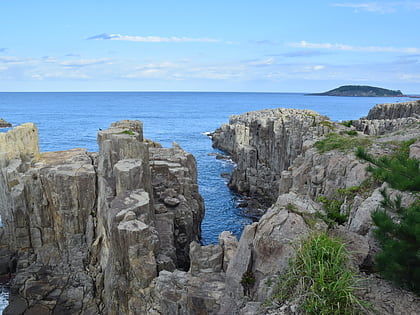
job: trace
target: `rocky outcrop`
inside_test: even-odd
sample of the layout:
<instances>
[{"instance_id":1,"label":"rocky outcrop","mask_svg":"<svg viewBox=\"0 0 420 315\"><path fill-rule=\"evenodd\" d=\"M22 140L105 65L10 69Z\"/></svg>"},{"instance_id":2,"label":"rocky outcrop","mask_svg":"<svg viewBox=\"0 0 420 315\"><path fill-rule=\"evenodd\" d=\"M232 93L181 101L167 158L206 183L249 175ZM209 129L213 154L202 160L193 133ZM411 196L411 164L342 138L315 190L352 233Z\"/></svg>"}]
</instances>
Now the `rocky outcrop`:
<instances>
[{"instance_id":1,"label":"rocky outcrop","mask_svg":"<svg viewBox=\"0 0 420 315\"><path fill-rule=\"evenodd\" d=\"M355 130L333 122L311 111L278 109L261 111L232 117L230 125L224 125L213 134L214 145L230 154L238 165L229 184L237 190L273 203L259 221L246 226L239 241L229 232L220 233L219 244L200 246L200 224L203 217L203 201L198 192L195 159L175 143L172 148L162 148L159 144L143 139L141 121L123 121L115 123L98 135L99 153L92 153L79 149L59 152L39 153L36 126L27 124L0 135L0 209L4 226L0 231L0 271L16 274L12 284L12 300L5 314L221 314L291 314L296 308L293 302L268 308L264 304L271 296L277 276L284 272L299 240L314 231L328 231L323 204L318 198L337 198L337 189L358 193L344 195L340 208L341 214L348 214L347 222L330 230L331 234L342 238L351 254L349 265L368 271L377 245L372 235L371 212L379 206L381 201L380 187L367 180L366 164L355 158L350 147L322 152L313 145L329 132L345 135ZM364 274L359 294L373 304L380 314L402 314L420 309L420 299L379 279ZM370 141L372 154L391 153L395 141L403 133L405 138L418 137L415 126L408 129L404 128L377 138L361 134L353 135ZM418 158L420 143L418 139L410 148L410 156ZM403 194L402 203L412 203L413 195Z\"/></svg>"},{"instance_id":2,"label":"rocky outcrop","mask_svg":"<svg viewBox=\"0 0 420 315\"><path fill-rule=\"evenodd\" d=\"M287 170L291 164L304 150L305 144L324 134L329 132L330 124L328 118L310 110L280 109L264 110L231 116L229 124L223 125L212 134L213 146L231 155L237 166L232 175L229 186L238 192L263 199L267 205L272 204L277 198L279 191L279 182L282 171Z\"/></svg>"},{"instance_id":3,"label":"rocky outcrop","mask_svg":"<svg viewBox=\"0 0 420 315\"><path fill-rule=\"evenodd\" d=\"M254 183L268 183L276 188L262 190L270 200L274 195L277 200L259 221L245 228L238 245L236 255L232 257L226 272L225 293L222 297L220 314L287 314L294 313L295 306L291 304L279 305L273 308L265 308L264 303L271 293L270 283L275 282L275 276L287 268L288 259L294 252L293 244L313 230L327 230L327 225L320 219L324 211L323 204L318 201L320 197L330 199L342 198L340 212L348 215L347 222L329 231L333 235L340 237L346 244L347 249L351 254L349 263L353 268L363 270L372 270L372 256L379 248L373 236L371 213L380 206L382 199L380 191L384 187L379 187L373 182L368 181L369 176L366 170L366 164L356 158L353 153L354 148L349 145L339 150L320 151L313 145L317 140L321 140L323 135L329 132L344 135L350 130L342 125L321 119L316 121L308 130L313 132L309 135L295 131L303 138L297 154L290 158L286 167L277 168L284 164L285 156L278 152L290 150L290 146L283 146L289 142L282 142L282 150L265 150L275 147L279 141L275 131L266 132L271 123L266 123L263 128L261 121L269 122L278 120L276 111L262 111L231 118L229 126L224 125L213 134L214 145L232 155L239 165L232 176L233 186L237 185L237 179L247 190ZM377 278L363 275L364 280L360 290L362 297L372 303L379 314L403 313L404 309L411 311L420 308L420 299L409 293L396 288ZM389 119L392 128L385 128L383 137L379 138L349 132L356 137L369 139L372 154L380 155L392 152L395 141L405 140L418 137L418 121L411 125L405 122L416 117ZM418 156L419 140L410 146L410 157ZM403 203L408 204L413 201L413 196L407 193L402 195ZM293 126L286 125L281 130L286 135ZM369 120L369 126L384 124ZM268 175L274 168L278 178ZM393 197L398 193L387 188ZM297 126L296 120L302 118L299 116L293 120ZM350 191L358 191L353 196ZM266 168L261 167L264 161Z\"/></svg>"},{"instance_id":4,"label":"rocky outcrop","mask_svg":"<svg viewBox=\"0 0 420 315\"><path fill-rule=\"evenodd\" d=\"M12 124L8 122L2 118L0 118L0 128L5 128L12 127Z\"/></svg>"},{"instance_id":5,"label":"rocky outcrop","mask_svg":"<svg viewBox=\"0 0 420 315\"><path fill-rule=\"evenodd\" d=\"M420 113L420 100L415 101L396 103L391 103L379 104L373 107L369 112L366 119L370 120L383 119L395 119L411 117L419 117Z\"/></svg>"},{"instance_id":6,"label":"rocky outcrop","mask_svg":"<svg viewBox=\"0 0 420 315\"><path fill-rule=\"evenodd\" d=\"M200 226L204 212L203 201L198 192L195 159L177 145L169 149L160 148L158 144L146 143L143 138L141 121L120 121L98 134L99 153L90 153L83 149L76 149L58 152L39 153L36 127L32 124L26 124L0 135L0 161L2 166L0 176L0 194L1 214L5 238L2 238L3 252L2 262L17 260L17 270L4 269L9 272L17 272L12 284L12 299L4 314L80 314L144 314L157 303L153 298L155 294L153 284L160 271L166 270L173 271L177 268L188 269L190 243L200 239Z\"/></svg>"},{"instance_id":7,"label":"rocky outcrop","mask_svg":"<svg viewBox=\"0 0 420 315\"><path fill-rule=\"evenodd\" d=\"M420 120L420 101L414 101L410 102L382 104L378 104L370 110L366 118L362 118L351 122L355 129L369 135L374 135L376 136L390 133L404 129L406 133L410 133L408 137L411 138L415 136L420 130L419 124Z\"/></svg>"}]
</instances>

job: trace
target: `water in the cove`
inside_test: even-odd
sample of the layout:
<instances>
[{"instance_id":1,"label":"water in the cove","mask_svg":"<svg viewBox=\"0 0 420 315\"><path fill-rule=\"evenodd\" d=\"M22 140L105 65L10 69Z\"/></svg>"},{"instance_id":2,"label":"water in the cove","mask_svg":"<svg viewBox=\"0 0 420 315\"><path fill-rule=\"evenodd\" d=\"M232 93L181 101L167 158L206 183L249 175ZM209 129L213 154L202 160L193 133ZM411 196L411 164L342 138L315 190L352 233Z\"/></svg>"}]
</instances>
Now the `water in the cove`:
<instances>
[{"instance_id":1,"label":"water in the cove","mask_svg":"<svg viewBox=\"0 0 420 315\"><path fill-rule=\"evenodd\" d=\"M230 115L263 109L280 107L304 109L311 109L336 121L355 119L366 116L370 108L379 103L408 101L408 98L343 97L315 96L291 93L232 93L180 92L82 92L60 93L13 93L5 92L0 94L0 116L15 126L27 122L34 122L39 129L40 145L41 151L55 151L81 147L97 152L96 136L99 128L105 129L113 122L124 119L137 119L143 121L145 137L159 142L165 147L170 147L174 140L196 157L198 165L198 180L201 193L205 201L206 214L202 226L203 244L216 243L219 233L225 230L231 231L239 237L244 226L252 222L253 216L245 213L237 206L239 197L229 191L221 174L230 172L234 166L231 162L216 159L212 154L217 152L211 145L211 140L204 134L214 130L224 123L228 122Z\"/></svg>"}]
</instances>

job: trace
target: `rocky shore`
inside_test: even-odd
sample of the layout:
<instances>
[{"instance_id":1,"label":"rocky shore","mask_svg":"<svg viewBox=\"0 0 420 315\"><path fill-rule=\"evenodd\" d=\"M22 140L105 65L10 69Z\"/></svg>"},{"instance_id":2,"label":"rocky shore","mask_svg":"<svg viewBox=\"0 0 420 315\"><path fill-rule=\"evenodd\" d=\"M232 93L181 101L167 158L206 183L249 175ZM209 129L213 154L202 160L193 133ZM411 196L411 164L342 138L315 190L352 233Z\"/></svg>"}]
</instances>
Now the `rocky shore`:
<instances>
[{"instance_id":1,"label":"rocky shore","mask_svg":"<svg viewBox=\"0 0 420 315\"><path fill-rule=\"evenodd\" d=\"M417 139L410 147L410 157L420 158L420 135L419 103L413 102L396 104L390 112L385 105L375 107L366 118L340 125L312 111L287 109L266 110L232 116L230 121L212 134L214 146L228 153L237 164L228 184L234 189L257 199L268 208L259 221L245 227L240 240L227 231L220 233L218 245L200 246L200 226L204 213L203 201L198 191L195 158L175 144L170 148L161 148L159 144L143 138L141 121L121 121L98 133L99 153L93 153L80 149L57 152L39 153L36 125L25 124L0 135L0 201L3 226L0 230L0 272L15 274L12 285L10 305L3 314L219 314L223 315L280 314L297 314L293 302L283 305L269 305L273 289L270 284L286 270L297 241L315 231L326 231L329 225L315 214L324 212L319 197L334 198L338 189L351 189L365 185L369 178L365 164L354 156L352 142L366 143L373 154L384 154L391 151L399 140ZM416 314L420 308L420 299L413 294L397 288L373 274L364 273L371 270L372 256L379 249L372 233L371 213L381 202L380 185L371 182L367 188L343 200L341 211L348 214L347 221L332 228L329 232L342 237L351 253L350 262L363 279L359 294L373 305L377 314ZM319 149L320 140L329 139L332 133L344 141L344 146L327 150ZM402 201L408 204L414 197L405 192Z\"/></svg>"},{"instance_id":2,"label":"rocky shore","mask_svg":"<svg viewBox=\"0 0 420 315\"><path fill-rule=\"evenodd\" d=\"M326 223L316 218L314 214L323 212L323 205L319 198L337 198L337 190L348 191L368 184L370 175L366 172L366 163L354 157L355 144L366 145L373 154L381 155L390 153L399 141L416 139L410 147L410 157L419 159L420 155L420 120L418 116L420 103L415 101L405 103L376 105L366 118L341 124L329 120L317 114L287 109L265 110L231 117L229 123L216 130L213 135L213 145L231 155L237 166L231 177L229 185L240 192L259 199L264 198L267 204L276 199L259 222L246 227L240 240L236 256L226 274L227 293L222 301L221 314L294 314L292 305L280 307L275 311L264 309L263 304L270 296L270 290L266 283L271 282L274 276L283 272L293 251L293 244L304 235L316 230L327 230ZM377 243L373 236L371 213L380 206L382 198L380 191L386 184L378 186L371 184L369 188L344 199L341 208L341 213L349 215L345 223L334 228L333 233L345 240L352 255L351 259L356 269L372 271L372 257L378 250ZM413 294L396 288L374 275L362 273L364 279L363 297L374 305L377 314L415 314L420 306L420 299ZM250 269L256 279L248 297L244 295L238 282L241 275ZM316 147L319 140L328 139L331 134L341 141L341 146L323 151ZM402 193L404 202L408 204L413 201L414 196L408 193Z\"/></svg>"}]
</instances>

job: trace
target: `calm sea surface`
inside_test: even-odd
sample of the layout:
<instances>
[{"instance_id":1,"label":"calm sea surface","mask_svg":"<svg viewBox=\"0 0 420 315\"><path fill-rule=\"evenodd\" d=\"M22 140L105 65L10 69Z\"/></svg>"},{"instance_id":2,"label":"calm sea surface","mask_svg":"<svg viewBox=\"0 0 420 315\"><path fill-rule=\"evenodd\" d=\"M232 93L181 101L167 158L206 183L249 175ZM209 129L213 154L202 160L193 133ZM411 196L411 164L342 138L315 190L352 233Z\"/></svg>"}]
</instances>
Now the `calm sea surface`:
<instances>
[{"instance_id":1,"label":"calm sea surface","mask_svg":"<svg viewBox=\"0 0 420 315\"><path fill-rule=\"evenodd\" d=\"M203 240L205 244L216 243L219 233L225 230L231 231L239 237L244 226L253 221L252 215L245 214L237 205L239 198L227 189L226 182L219 174L231 171L234 165L227 161L218 160L208 154L219 152L211 147L211 141L205 134L228 122L230 115L263 109L281 107L288 108L311 109L336 121L355 119L366 116L370 108L379 103L407 101L408 98L331 97L327 96L314 96L292 93L255 93L181 92L85 92L53 93L14 93L2 92L0 96L0 116L15 126L27 122L34 122L39 130L41 151L55 151L81 147L97 152L96 136L99 128L105 129L113 122L124 119L137 119L143 121L145 137L159 142L165 147L170 147L174 140L196 157L198 165L198 178L201 194L205 200L206 214L202 226Z\"/></svg>"}]
</instances>

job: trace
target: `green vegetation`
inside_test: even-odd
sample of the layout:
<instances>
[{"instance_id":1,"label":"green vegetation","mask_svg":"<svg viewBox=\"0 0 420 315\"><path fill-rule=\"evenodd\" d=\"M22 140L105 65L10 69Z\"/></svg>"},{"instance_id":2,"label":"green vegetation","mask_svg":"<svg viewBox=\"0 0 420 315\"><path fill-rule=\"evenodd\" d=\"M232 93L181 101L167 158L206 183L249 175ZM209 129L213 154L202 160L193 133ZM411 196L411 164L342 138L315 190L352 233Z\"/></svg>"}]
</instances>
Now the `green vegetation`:
<instances>
[{"instance_id":1,"label":"green vegetation","mask_svg":"<svg viewBox=\"0 0 420 315\"><path fill-rule=\"evenodd\" d=\"M367 304L356 297L354 293L357 282L355 274L350 270L346 264L348 256L343 244L340 240L328 237L325 233L313 235L301 242L296 250L295 257L290 260L289 264L289 268L287 272L279 276L274 291L273 299L280 303L291 301L298 304L299 310L305 314L358 314L367 308Z\"/></svg>"},{"instance_id":2,"label":"green vegetation","mask_svg":"<svg viewBox=\"0 0 420 315\"><path fill-rule=\"evenodd\" d=\"M371 144L371 139L364 137L356 137L347 135L343 135L335 133L328 133L324 139L317 141L314 145L319 151L320 153L324 153L333 150L345 151L352 150L360 146L367 146Z\"/></svg>"},{"instance_id":3,"label":"green vegetation","mask_svg":"<svg viewBox=\"0 0 420 315\"><path fill-rule=\"evenodd\" d=\"M285 208L287 209L285 210L288 210L292 212L297 211L297 207L296 205L292 203L288 203Z\"/></svg>"},{"instance_id":4,"label":"green vegetation","mask_svg":"<svg viewBox=\"0 0 420 315\"><path fill-rule=\"evenodd\" d=\"M375 257L375 267L383 276L397 284L407 288L420 295L420 200L419 196L420 188L420 177L419 160L409 158L409 146L415 140L403 142L393 155L376 158L369 154L362 148L357 149L357 156L372 163L368 168L375 178L387 182L391 187L399 190L412 192L417 199L410 205L403 208L400 195L392 200L386 190L381 191L383 198L381 205L382 210L378 209L372 213L372 221L376 227L374 233L381 246L381 250ZM392 216L389 212L394 213Z\"/></svg>"},{"instance_id":5,"label":"green vegetation","mask_svg":"<svg viewBox=\"0 0 420 315\"><path fill-rule=\"evenodd\" d=\"M330 129L331 130L335 129L334 128L334 126L333 126L331 121L325 120L324 120L320 122L320 124Z\"/></svg>"},{"instance_id":6,"label":"green vegetation","mask_svg":"<svg viewBox=\"0 0 420 315\"><path fill-rule=\"evenodd\" d=\"M348 120L350 121L347 121L340 123L342 125L350 128L353 124L353 120Z\"/></svg>"},{"instance_id":7,"label":"green vegetation","mask_svg":"<svg viewBox=\"0 0 420 315\"><path fill-rule=\"evenodd\" d=\"M135 135L135 133L133 131L129 130L125 130L121 132L120 133L120 134Z\"/></svg>"},{"instance_id":8,"label":"green vegetation","mask_svg":"<svg viewBox=\"0 0 420 315\"><path fill-rule=\"evenodd\" d=\"M332 198L328 198L325 196L319 196L317 199L318 202L322 203L324 212L324 214L320 213L317 214L330 228L337 224L341 225L347 222L349 209L356 195L363 195L372 190L373 182L369 180L363 182L360 186L354 186L344 189L338 189ZM347 209L342 210L342 206L346 200Z\"/></svg>"},{"instance_id":9,"label":"green vegetation","mask_svg":"<svg viewBox=\"0 0 420 315\"><path fill-rule=\"evenodd\" d=\"M250 291L253 286L255 282L255 277L251 270L247 270L242 276L241 283L244 289L244 294L248 296L250 295Z\"/></svg>"},{"instance_id":10,"label":"green vegetation","mask_svg":"<svg viewBox=\"0 0 420 315\"><path fill-rule=\"evenodd\" d=\"M344 201L342 200L334 199L330 199L324 196L317 197L317 201L322 203L323 204L323 208L325 212L325 215L320 213L318 214L320 218L324 220L328 225L330 227L334 226L335 224L339 224L339 225L343 224L347 221L348 217L348 213L342 214L340 211L342 205Z\"/></svg>"},{"instance_id":11,"label":"green vegetation","mask_svg":"<svg viewBox=\"0 0 420 315\"><path fill-rule=\"evenodd\" d=\"M385 189L382 192L384 199L381 205L384 210L376 210L372 215L373 224L376 226L375 235L381 246L382 250L375 257L375 268L387 279L392 281L397 284L407 288L420 295L420 201L419 199L408 207L401 206L401 197L391 200ZM394 220L387 212L392 211L398 214L398 219Z\"/></svg>"},{"instance_id":12,"label":"green vegetation","mask_svg":"<svg viewBox=\"0 0 420 315\"><path fill-rule=\"evenodd\" d=\"M354 130L349 130L351 131L346 131L346 134L350 136L357 136L358 134L358 132Z\"/></svg>"},{"instance_id":13,"label":"green vegetation","mask_svg":"<svg viewBox=\"0 0 420 315\"><path fill-rule=\"evenodd\" d=\"M376 179L387 182L393 188L403 191L407 190L416 192L420 192L420 161L417 159L412 159L408 158L409 151L409 147L413 142L413 140L409 141L403 142L400 146L393 155L387 156L383 156L376 158L366 152L365 148L359 147L356 152L356 156L373 164L374 166L371 165L366 169L373 174Z\"/></svg>"},{"instance_id":14,"label":"green vegetation","mask_svg":"<svg viewBox=\"0 0 420 315\"><path fill-rule=\"evenodd\" d=\"M311 95L341 96L351 96L374 97L378 97L399 96L403 96L402 92L399 90L391 90L377 87L369 86L349 85L345 85L329 91L322 93L316 93Z\"/></svg>"}]
</instances>

